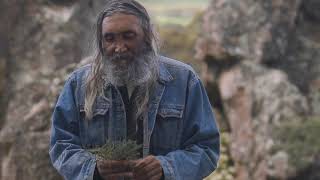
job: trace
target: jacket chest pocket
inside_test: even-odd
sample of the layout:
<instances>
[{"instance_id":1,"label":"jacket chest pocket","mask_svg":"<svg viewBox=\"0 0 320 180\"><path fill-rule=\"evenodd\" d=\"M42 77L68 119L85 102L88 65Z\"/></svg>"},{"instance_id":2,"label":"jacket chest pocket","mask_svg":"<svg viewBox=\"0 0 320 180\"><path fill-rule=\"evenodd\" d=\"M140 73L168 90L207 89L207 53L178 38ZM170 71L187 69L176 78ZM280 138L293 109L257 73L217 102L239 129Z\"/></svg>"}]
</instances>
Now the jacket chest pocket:
<instances>
[{"instance_id":1,"label":"jacket chest pocket","mask_svg":"<svg viewBox=\"0 0 320 180\"><path fill-rule=\"evenodd\" d=\"M85 114L83 106L81 107L80 108L80 137L82 145L84 148L88 149L102 146L106 141L108 132L107 131L108 122L109 118L109 104L99 102L94 105L93 110L93 115L92 119L88 120L85 119Z\"/></svg>"},{"instance_id":2,"label":"jacket chest pocket","mask_svg":"<svg viewBox=\"0 0 320 180\"><path fill-rule=\"evenodd\" d=\"M165 154L170 151L179 147L181 133L182 131L182 119L184 110L184 106L182 105L177 105L169 104L165 105L163 104L159 106L159 107L156 119L155 126L153 131L152 140L153 151L157 154Z\"/></svg>"}]
</instances>

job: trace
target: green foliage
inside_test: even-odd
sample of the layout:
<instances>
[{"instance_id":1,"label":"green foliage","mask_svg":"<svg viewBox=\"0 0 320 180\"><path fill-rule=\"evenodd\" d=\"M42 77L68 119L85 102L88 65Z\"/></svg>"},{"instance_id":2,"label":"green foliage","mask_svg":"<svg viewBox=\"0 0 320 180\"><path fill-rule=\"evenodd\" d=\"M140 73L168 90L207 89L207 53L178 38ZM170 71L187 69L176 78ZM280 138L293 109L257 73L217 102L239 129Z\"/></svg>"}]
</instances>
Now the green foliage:
<instances>
[{"instance_id":1,"label":"green foliage","mask_svg":"<svg viewBox=\"0 0 320 180\"><path fill-rule=\"evenodd\" d=\"M106 144L101 147L89 150L89 152L90 152L96 155L98 159L109 160L134 160L139 158L139 151L142 146L141 145L137 145L135 141L127 140L129 141L121 141L115 142L107 141Z\"/></svg>"},{"instance_id":2,"label":"green foliage","mask_svg":"<svg viewBox=\"0 0 320 180\"><path fill-rule=\"evenodd\" d=\"M225 132L224 132L222 133L221 134L221 148L220 146L221 153L219 162L218 167L215 171L215 172L205 179L206 180L233 180L235 175L235 169L229 153L229 149L230 139L229 133Z\"/></svg>"},{"instance_id":3,"label":"green foliage","mask_svg":"<svg viewBox=\"0 0 320 180\"><path fill-rule=\"evenodd\" d=\"M320 153L320 117L314 117L306 119L305 121L291 121L281 125L282 126L276 129L274 135L277 140L276 144L273 151L282 150L286 151L289 155L289 162L294 168L301 169L305 168L309 164L313 162L316 155Z\"/></svg>"},{"instance_id":4,"label":"green foliage","mask_svg":"<svg viewBox=\"0 0 320 180\"><path fill-rule=\"evenodd\" d=\"M159 1L155 0L140 0L140 1L147 9L150 13L152 17L157 23L157 24L164 25L182 25L184 26L190 23L192 19L195 14L202 11L208 6L209 0L174 0L176 1L168 0L163 0Z\"/></svg>"},{"instance_id":5,"label":"green foliage","mask_svg":"<svg viewBox=\"0 0 320 180\"><path fill-rule=\"evenodd\" d=\"M175 25L176 26L171 25L163 26L159 28L160 39L162 40L161 53L169 57L180 60L192 65L199 73L200 67L199 63L195 61L194 57L195 53L195 48L196 41L199 35L201 26L202 13L198 13L193 19L189 25L185 26Z\"/></svg>"}]
</instances>

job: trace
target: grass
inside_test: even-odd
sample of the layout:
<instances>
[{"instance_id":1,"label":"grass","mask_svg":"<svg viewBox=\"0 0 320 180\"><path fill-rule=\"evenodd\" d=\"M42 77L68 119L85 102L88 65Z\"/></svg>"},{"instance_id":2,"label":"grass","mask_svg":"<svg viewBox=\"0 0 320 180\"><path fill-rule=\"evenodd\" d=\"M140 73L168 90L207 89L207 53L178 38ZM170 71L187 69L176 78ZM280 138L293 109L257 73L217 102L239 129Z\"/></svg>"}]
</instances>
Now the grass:
<instances>
[{"instance_id":1,"label":"grass","mask_svg":"<svg viewBox=\"0 0 320 180\"><path fill-rule=\"evenodd\" d=\"M135 141L127 140L129 141L125 141L115 142L107 141L106 144L101 147L89 150L89 151L97 156L97 159L106 160L134 160L139 158L139 149L143 147L141 145L137 145Z\"/></svg>"},{"instance_id":2,"label":"grass","mask_svg":"<svg viewBox=\"0 0 320 180\"><path fill-rule=\"evenodd\" d=\"M192 20L192 19L197 13L201 12L208 6L209 0L174 0L176 1L168 0L157 1L153 0L140 0L140 1L147 9L150 13L152 17L152 19L156 21L156 23L160 25L160 26L164 25L173 24L185 26L189 24Z\"/></svg>"}]
</instances>

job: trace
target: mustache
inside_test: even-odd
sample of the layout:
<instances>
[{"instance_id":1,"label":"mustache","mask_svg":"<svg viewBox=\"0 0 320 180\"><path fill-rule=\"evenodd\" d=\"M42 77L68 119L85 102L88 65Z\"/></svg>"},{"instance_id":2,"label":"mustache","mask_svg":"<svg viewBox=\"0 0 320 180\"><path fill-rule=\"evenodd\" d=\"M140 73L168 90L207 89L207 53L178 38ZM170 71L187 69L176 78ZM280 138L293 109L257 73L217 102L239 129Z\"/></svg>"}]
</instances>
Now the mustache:
<instances>
[{"instance_id":1,"label":"mustache","mask_svg":"<svg viewBox=\"0 0 320 180\"><path fill-rule=\"evenodd\" d=\"M112 55L106 57L111 61L124 60L129 60L133 58L134 56L133 54L129 52L124 52L126 53L116 53Z\"/></svg>"}]
</instances>

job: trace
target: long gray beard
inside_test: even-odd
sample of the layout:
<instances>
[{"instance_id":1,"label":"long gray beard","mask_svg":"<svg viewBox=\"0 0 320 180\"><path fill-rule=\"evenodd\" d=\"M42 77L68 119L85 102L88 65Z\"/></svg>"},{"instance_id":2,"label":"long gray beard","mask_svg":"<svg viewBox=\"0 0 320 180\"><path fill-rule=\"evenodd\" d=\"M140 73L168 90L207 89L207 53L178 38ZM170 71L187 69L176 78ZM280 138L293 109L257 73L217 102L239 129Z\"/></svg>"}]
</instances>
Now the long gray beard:
<instances>
[{"instance_id":1,"label":"long gray beard","mask_svg":"<svg viewBox=\"0 0 320 180\"><path fill-rule=\"evenodd\" d=\"M134 87L143 85L143 86L147 85L148 86L152 84L157 80L159 69L159 65L157 57L154 53L150 52L148 53L141 53L132 60L120 59L115 60L111 60L106 57L103 60L104 72L103 78L106 83L110 83L116 86L121 86L125 85L129 87Z\"/></svg>"},{"instance_id":2,"label":"long gray beard","mask_svg":"<svg viewBox=\"0 0 320 180\"><path fill-rule=\"evenodd\" d=\"M159 68L159 64L158 57L152 53L145 53L147 54L140 53L141 55L135 57L130 61L120 59L112 60L104 58L104 70L105 70L103 78L106 83L110 83L116 86L125 86L133 88L137 87L136 91L132 94L135 106L131 108L134 108L133 118L138 119L139 116L146 112L148 108L147 106L151 93L154 89L157 78L158 80Z\"/></svg>"}]
</instances>

